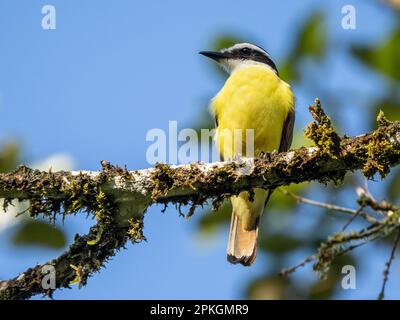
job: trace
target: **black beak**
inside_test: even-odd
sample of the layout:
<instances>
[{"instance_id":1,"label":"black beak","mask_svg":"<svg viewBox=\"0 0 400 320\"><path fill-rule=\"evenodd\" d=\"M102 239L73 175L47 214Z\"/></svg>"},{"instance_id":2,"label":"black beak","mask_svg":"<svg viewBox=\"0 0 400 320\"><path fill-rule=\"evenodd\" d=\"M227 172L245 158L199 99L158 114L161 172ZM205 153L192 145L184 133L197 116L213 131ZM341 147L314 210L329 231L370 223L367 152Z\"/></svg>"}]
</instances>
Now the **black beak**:
<instances>
[{"instance_id":1,"label":"black beak","mask_svg":"<svg viewBox=\"0 0 400 320\"><path fill-rule=\"evenodd\" d=\"M218 62L219 61L222 59L225 59L230 57L229 54L220 52L206 51L202 51L198 53L214 60Z\"/></svg>"}]
</instances>

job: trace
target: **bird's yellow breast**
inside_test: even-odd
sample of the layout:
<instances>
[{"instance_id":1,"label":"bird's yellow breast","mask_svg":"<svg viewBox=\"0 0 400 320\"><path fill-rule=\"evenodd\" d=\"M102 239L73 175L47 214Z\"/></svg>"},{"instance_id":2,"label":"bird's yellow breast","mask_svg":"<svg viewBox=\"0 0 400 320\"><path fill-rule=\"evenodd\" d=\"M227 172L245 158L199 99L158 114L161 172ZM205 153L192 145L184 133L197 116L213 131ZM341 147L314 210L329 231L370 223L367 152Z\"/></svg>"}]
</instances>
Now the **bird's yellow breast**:
<instances>
[{"instance_id":1,"label":"bird's yellow breast","mask_svg":"<svg viewBox=\"0 0 400 320\"><path fill-rule=\"evenodd\" d=\"M246 129L254 129L254 155L258 154L262 151L271 151L279 148L283 126L287 115L294 107L294 100L292 92L289 85L280 79L268 66L258 65L248 65L239 68L232 73L221 90L212 101L211 106L211 110L216 117L218 122L217 133L217 146L221 154L225 158L231 157L238 154L252 156L246 153ZM241 144L239 147L237 141L241 139L234 140L234 136L239 137L240 133L237 129L242 129Z\"/></svg>"}]
</instances>

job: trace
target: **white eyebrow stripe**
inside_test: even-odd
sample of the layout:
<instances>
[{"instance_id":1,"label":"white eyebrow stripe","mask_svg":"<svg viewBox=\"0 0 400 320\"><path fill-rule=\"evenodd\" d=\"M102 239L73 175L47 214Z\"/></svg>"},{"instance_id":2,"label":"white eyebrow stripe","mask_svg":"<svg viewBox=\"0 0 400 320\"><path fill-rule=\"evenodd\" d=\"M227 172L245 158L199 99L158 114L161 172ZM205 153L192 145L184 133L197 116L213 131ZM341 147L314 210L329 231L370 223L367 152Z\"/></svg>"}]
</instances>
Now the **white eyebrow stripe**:
<instances>
[{"instance_id":1,"label":"white eyebrow stripe","mask_svg":"<svg viewBox=\"0 0 400 320\"><path fill-rule=\"evenodd\" d=\"M232 54L232 55L218 61L220 66L229 74L230 74L239 67L246 65L259 64L271 68L279 77L279 73L276 66L271 57L264 49L255 45L248 43L239 43L227 48L221 49L219 52L223 53ZM257 55L253 54L250 56L241 56L241 51L243 48L247 48L253 51L257 52Z\"/></svg>"},{"instance_id":2,"label":"white eyebrow stripe","mask_svg":"<svg viewBox=\"0 0 400 320\"><path fill-rule=\"evenodd\" d=\"M235 45L229 48L221 50L223 52L229 51L238 50L245 48L249 48L255 50L264 54L267 56L271 59L270 55L266 51L259 47L250 43L238 43L240 44L235 44Z\"/></svg>"}]
</instances>

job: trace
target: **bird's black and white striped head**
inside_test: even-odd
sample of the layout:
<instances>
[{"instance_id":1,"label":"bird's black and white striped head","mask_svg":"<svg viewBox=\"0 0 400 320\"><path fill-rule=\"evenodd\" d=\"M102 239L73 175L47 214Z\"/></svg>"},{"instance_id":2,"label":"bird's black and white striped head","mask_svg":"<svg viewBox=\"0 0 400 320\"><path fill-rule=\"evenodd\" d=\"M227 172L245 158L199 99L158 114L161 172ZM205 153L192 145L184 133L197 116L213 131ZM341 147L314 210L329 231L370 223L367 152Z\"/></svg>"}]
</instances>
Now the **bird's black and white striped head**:
<instances>
[{"instance_id":1,"label":"bird's black and white striped head","mask_svg":"<svg viewBox=\"0 0 400 320\"><path fill-rule=\"evenodd\" d=\"M199 53L203 55L212 59L216 61L229 73L238 67L247 64L263 64L268 66L278 75L278 71L276 66L267 52L262 48L252 44L248 43L239 43L231 47L217 51L203 51Z\"/></svg>"}]
</instances>

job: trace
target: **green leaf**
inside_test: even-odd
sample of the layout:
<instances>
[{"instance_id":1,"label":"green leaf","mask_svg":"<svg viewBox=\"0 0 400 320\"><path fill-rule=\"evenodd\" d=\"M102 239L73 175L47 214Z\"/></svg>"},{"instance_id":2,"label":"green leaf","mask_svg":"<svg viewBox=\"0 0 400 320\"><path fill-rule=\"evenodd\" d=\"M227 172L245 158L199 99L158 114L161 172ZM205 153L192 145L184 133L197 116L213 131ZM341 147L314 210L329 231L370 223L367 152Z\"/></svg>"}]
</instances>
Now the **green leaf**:
<instances>
[{"instance_id":1,"label":"green leaf","mask_svg":"<svg viewBox=\"0 0 400 320\"><path fill-rule=\"evenodd\" d=\"M300 28L295 38L293 48L285 60L279 67L280 77L286 81L291 82L298 81L300 78L300 73L299 68L302 58L309 57L320 60L325 56L327 45L327 33L323 15L319 12L316 12L310 16Z\"/></svg>"},{"instance_id":2,"label":"green leaf","mask_svg":"<svg viewBox=\"0 0 400 320\"><path fill-rule=\"evenodd\" d=\"M230 220L232 210L232 206L230 200L226 200L216 212L212 212L209 210L203 214L202 214L201 218L199 222L199 227L201 232L210 234L216 231L220 226L227 225Z\"/></svg>"},{"instance_id":3,"label":"green leaf","mask_svg":"<svg viewBox=\"0 0 400 320\"><path fill-rule=\"evenodd\" d=\"M387 187L387 195L390 201L398 203L400 198L400 170L398 169L394 172L393 173L391 179Z\"/></svg>"},{"instance_id":4,"label":"green leaf","mask_svg":"<svg viewBox=\"0 0 400 320\"><path fill-rule=\"evenodd\" d=\"M310 56L319 59L323 57L326 51L327 36L326 27L324 23L324 18L321 12L317 12L310 16L310 17L302 27L301 27L294 50L294 56L297 57L306 56Z\"/></svg>"},{"instance_id":5,"label":"green leaf","mask_svg":"<svg viewBox=\"0 0 400 320\"><path fill-rule=\"evenodd\" d=\"M400 79L400 28L397 28L384 40L379 44L375 46L353 46L351 50L352 54L361 61L369 67L393 80L399 81Z\"/></svg>"},{"instance_id":6,"label":"green leaf","mask_svg":"<svg viewBox=\"0 0 400 320\"><path fill-rule=\"evenodd\" d=\"M350 265L355 266L356 262L350 254L346 254L338 257L334 260L328 273L328 276L326 280L318 280L310 286L308 295L308 299L328 299L332 297L336 292L344 275L340 272L345 265Z\"/></svg>"},{"instance_id":7,"label":"green leaf","mask_svg":"<svg viewBox=\"0 0 400 320\"><path fill-rule=\"evenodd\" d=\"M298 80L299 76L297 71L295 67L296 61L296 60L293 56L289 56L283 63L278 66L279 74L280 78L287 82L293 82L297 80Z\"/></svg>"},{"instance_id":8,"label":"green leaf","mask_svg":"<svg viewBox=\"0 0 400 320\"><path fill-rule=\"evenodd\" d=\"M12 240L14 245L18 246L31 245L45 247L55 249L60 249L66 246L66 238L64 234L61 230L54 226L48 223L40 221L30 220L29 221L23 222L17 231Z\"/></svg>"},{"instance_id":9,"label":"green leaf","mask_svg":"<svg viewBox=\"0 0 400 320\"><path fill-rule=\"evenodd\" d=\"M19 149L18 145L13 143L9 143L4 146L0 151L0 173L7 172L13 170L16 166L18 162L19 156Z\"/></svg>"},{"instance_id":10,"label":"green leaf","mask_svg":"<svg viewBox=\"0 0 400 320\"><path fill-rule=\"evenodd\" d=\"M396 121L400 120L400 103L396 102L396 97L392 96L394 97L389 97L389 98L380 102L374 104L376 107L373 115L377 115L378 115L381 110L384 114L387 119L394 121L396 120ZM373 118L374 124L373 122L373 127L376 127L376 117L375 116Z\"/></svg>"},{"instance_id":11,"label":"green leaf","mask_svg":"<svg viewBox=\"0 0 400 320\"><path fill-rule=\"evenodd\" d=\"M276 276L276 272L274 276L269 276L269 275L257 278L251 282L246 291L246 297L250 299L269 300L296 299L298 299L302 297L301 291L296 288L293 284L293 281L288 277Z\"/></svg>"},{"instance_id":12,"label":"green leaf","mask_svg":"<svg viewBox=\"0 0 400 320\"><path fill-rule=\"evenodd\" d=\"M263 236L260 240L259 245L261 249L270 252L277 254L283 254L297 249L302 246L302 241L288 235L280 234L276 234L272 235L270 234L266 236L260 235Z\"/></svg>"},{"instance_id":13,"label":"green leaf","mask_svg":"<svg viewBox=\"0 0 400 320\"><path fill-rule=\"evenodd\" d=\"M372 100L369 104L369 110L368 115L369 114L368 120L369 130L374 130L377 126L377 118L381 111L382 113L383 111L385 118L391 121L396 121L400 120L400 102L399 97L397 97L395 92L389 92L386 97L379 101Z\"/></svg>"},{"instance_id":14,"label":"green leaf","mask_svg":"<svg viewBox=\"0 0 400 320\"><path fill-rule=\"evenodd\" d=\"M283 194L278 188L272 195L267 205L267 210L272 211L270 210L285 211L294 211L295 207L297 204L296 200L293 197ZM302 183L298 184L292 184L286 187L282 187L282 189L286 190L294 194L299 194L306 191L306 189L311 185L308 183Z\"/></svg>"}]
</instances>

